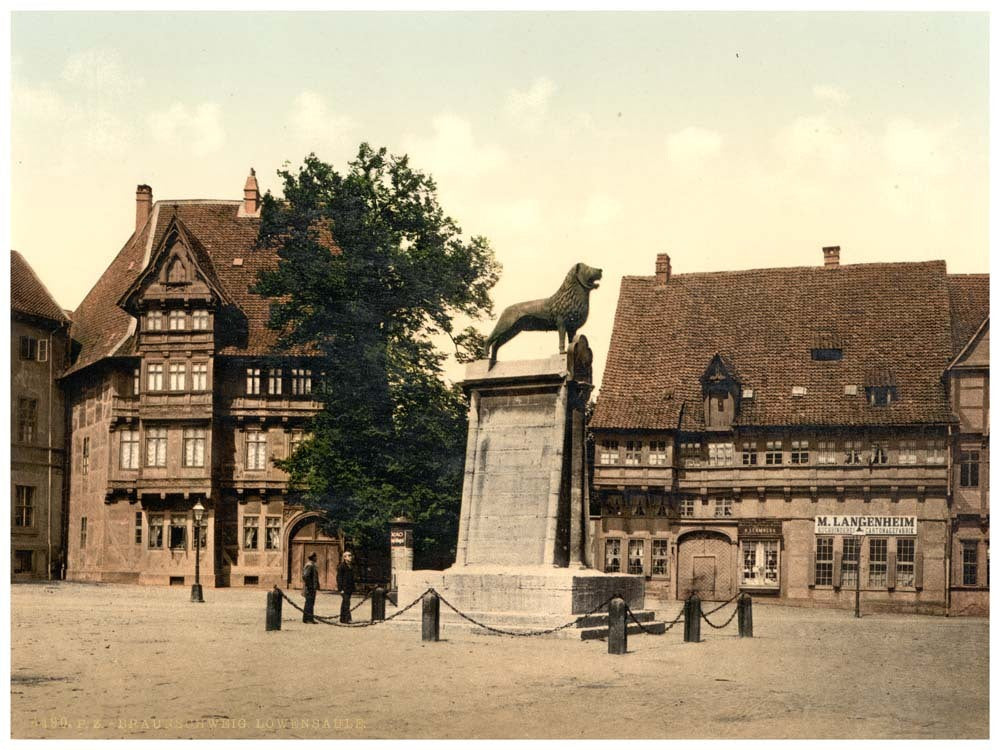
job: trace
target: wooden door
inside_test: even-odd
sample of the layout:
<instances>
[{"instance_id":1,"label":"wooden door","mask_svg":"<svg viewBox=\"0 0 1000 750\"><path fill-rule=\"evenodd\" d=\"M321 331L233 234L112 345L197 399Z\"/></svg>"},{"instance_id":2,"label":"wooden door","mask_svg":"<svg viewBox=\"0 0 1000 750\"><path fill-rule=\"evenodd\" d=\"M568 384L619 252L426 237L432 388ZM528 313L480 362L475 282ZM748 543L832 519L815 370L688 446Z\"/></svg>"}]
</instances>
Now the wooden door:
<instances>
[{"instance_id":1,"label":"wooden door","mask_svg":"<svg viewBox=\"0 0 1000 750\"><path fill-rule=\"evenodd\" d=\"M733 572L734 558L734 545L723 535L711 532L695 532L681 538L678 554L678 585L677 596L682 599L694 593L704 600L713 600L722 601L728 599L735 593Z\"/></svg>"},{"instance_id":2,"label":"wooden door","mask_svg":"<svg viewBox=\"0 0 1000 750\"><path fill-rule=\"evenodd\" d=\"M302 571L309 555L315 553L317 557L316 564L319 575L321 590L336 590L336 571L340 561L342 549L340 540L329 536L321 531L319 522L315 519L307 519L305 523L293 530L290 541L289 566L289 586L302 589Z\"/></svg>"}]
</instances>

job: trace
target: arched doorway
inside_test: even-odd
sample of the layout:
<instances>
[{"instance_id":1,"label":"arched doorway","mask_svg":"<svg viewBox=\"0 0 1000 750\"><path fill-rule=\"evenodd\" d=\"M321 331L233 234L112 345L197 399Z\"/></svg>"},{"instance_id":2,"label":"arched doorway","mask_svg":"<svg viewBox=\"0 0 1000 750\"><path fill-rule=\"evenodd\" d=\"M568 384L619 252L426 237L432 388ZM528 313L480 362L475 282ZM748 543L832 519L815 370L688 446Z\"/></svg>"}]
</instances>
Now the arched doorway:
<instances>
[{"instance_id":1,"label":"arched doorway","mask_svg":"<svg viewBox=\"0 0 1000 750\"><path fill-rule=\"evenodd\" d=\"M721 601L729 599L736 593L735 568L735 547L730 539L722 533L710 531L695 531L682 536L679 541L678 554L677 598L686 599L691 593L695 593L703 600L712 600Z\"/></svg>"},{"instance_id":2,"label":"arched doorway","mask_svg":"<svg viewBox=\"0 0 1000 750\"><path fill-rule=\"evenodd\" d=\"M289 587L302 588L301 572L308 556L314 552L318 555L316 563L320 580L320 589L329 590L336 589L336 571L339 564L343 547L340 539L328 535L322 531L322 515L317 512L309 512L292 521L289 526L286 548L288 552L286 578L286 582Z\"/></svg>"}]
</instances>

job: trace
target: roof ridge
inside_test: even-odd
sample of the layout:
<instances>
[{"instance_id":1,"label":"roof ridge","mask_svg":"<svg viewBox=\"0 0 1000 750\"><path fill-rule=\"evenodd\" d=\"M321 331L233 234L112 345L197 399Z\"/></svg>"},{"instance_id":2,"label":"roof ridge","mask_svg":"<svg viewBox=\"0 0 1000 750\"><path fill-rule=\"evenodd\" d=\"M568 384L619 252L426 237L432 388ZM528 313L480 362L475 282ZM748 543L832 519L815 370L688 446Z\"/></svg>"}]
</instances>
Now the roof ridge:
<instances>
[{"instance_id":1,"label":"roof ridge","mask_svg":"<svg viewBox=\"0 0 1000 750\"><path fill-rule=\"evenodd\" d=\"M929 267L941 265L946 267L947 261L943 259L920 261L891 261L867 263L842 264L833 268L820 265L778 266L744 269L705 271L695 271L684 273L672 273L670 278L714 276L724 275L729 277L740 274L746 274L783 271L798 271L829 272L838 269L864 269L910 267L924 266ZM655 281L655 274L648 275L623 275L622 280L630 279L649 281ZM986 274L947 274L947 276L990 276Z\"/></svg>"},{"instance_id":2,"label":"roof ridge","mask_svg":"<svg viewBox=\"0 0 1000 750\"><path fill-rule=\"evenodd\" d=\"M196 204L201 204L205 205L212 204L239 205L244 201L228 199L160 199L155 201L153 205L162 204L172 205L173 204L183 204L187 205Z\"/></svg>"}]
</instances>

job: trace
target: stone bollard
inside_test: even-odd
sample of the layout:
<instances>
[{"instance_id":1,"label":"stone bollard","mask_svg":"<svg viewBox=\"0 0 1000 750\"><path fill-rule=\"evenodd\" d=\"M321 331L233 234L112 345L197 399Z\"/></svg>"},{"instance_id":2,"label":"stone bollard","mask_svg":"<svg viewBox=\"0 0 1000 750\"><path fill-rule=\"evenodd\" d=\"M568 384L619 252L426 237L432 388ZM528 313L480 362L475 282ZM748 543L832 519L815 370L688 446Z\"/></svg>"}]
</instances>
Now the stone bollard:
<instances>
[{"instance_id":1,"label":"stone bollard","mask_svg":"<svg viewBox=\"0 0 1000 750\"><path fill-rule=\"evenodd\" d=\"M621 596L616 596L609 602L608 617L609 628L608 645L608 654L627 654L627 608L625 600Z\"/></svg>"},{"instance_id":2,"label":"stone bollard","mask_svg":"<svg viewBox=\"0 0 1000 750\"><path fill-rule=\"evenodd\" d=\"M435 642L439 641L440 629L440 601L435 591L429 591L423 596L422 603L422 640Z\"/></svg>"},{"instance_id":3,"label":"stone bollard","mask_svg":"<svg viewBox=\"0 0 1000 750\"><path fill-rule=\"evenodd\" d=\"M737 614L739 633L739 637L753 637L752 599L748 594L744 593L738 601L738 614Z\"/></svg>"},{"instance_id":4,"label":"stone bollard","mask_svg":"<svg viewBox=\"0 0 1000 750\"><path fill-rule=\"evenodd\" d=\"M276 586L273 590L267 593L266 622L266 631L281 630L282 608L282 594Z\"/></svg>"},{"instance_id":5,"label":"stone bollard","mask_svg":"<svg viewBox=\"0 0 1000 750\"><path fill-rule=\"evenodd\" d=\"M700 642L700 633L701 603L696 594L692 594L685 603L684 634L684 642Z\"/></svg>"},{"instance_id":6,"label":"stone bollard","mask_svg":"<svg viewBox=\"0 0 1000 750\"><path fill-rule=\"evenodd\" d=\"M385 620L385 611L386 589L381 586L377 586L372 592L371 597L371 621L373 622Z\"/></svg>"}]
</instances>

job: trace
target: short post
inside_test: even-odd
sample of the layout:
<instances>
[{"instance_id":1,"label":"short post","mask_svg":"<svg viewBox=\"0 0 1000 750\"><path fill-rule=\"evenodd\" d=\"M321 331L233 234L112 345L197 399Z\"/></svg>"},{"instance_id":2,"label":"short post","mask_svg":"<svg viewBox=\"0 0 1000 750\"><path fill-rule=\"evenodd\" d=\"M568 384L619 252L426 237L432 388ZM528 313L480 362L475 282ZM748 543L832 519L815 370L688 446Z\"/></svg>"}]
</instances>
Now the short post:
<instances>
[{"instance_id":1,"label":"short post","mask_svg":"<svg viewBox=\"0 0 1000 750\"><path fill-rule=\"evenodd\" d=\"M626 621L627 607L625 600L620 596L616 596L609 602L608 617L609 625L608 654L627 654L627 625Z\"/></svg>"},{"instance_id":2,"label":"short post","mask_svg":"<svg viewBox=\"0 0 1000 750\"><path fill-rule=\"evenodd\" d=\"M422 601L422 641L428 641L435 642L439 641L440 629L440 601L436 592L431 590L424 595Z\"/></svg>"},{"instance_id":3,"label":"short post","mask_svg":"<svg viewBox=\"0 0 1000 750\"><path fill-rule=\"evenodd\" d=\"M385 610L386 590L382 586L378 586L372 591L371 598L371 621L373 622L385 620Z\"/></svg>"},{"instance_id":4,"label":"short post","mask_svg":"<svg viewBox=\"0 0 1000 750\"><path fill-rule=\"evenodd\" d=\"M696 594L692 594L685 603L684 642L700 642L700 633L701 603Z\"/></svg>"},{"instance_id":5,"label":"short post","mask_svg":"<svg viewBox=\"0 0 1000 750\"><path fill-rule=\"evenodd\" d=\"M752 602L752 598L748 594L743 593L738 601L738 612L737 617L738 621L739 637L744 637L753 638Z\"/></svg>"},{"instance_id":6,"label":"short post","mask_svg":"<svg viewBox=\"0 0 1000 750\"><path fill-rule=\"evenodd\" d=\"M282 593L276 586L272 591L267 592L266 625L266 631L281 630L282 608Z\"/></svg>"}]
</instances>

